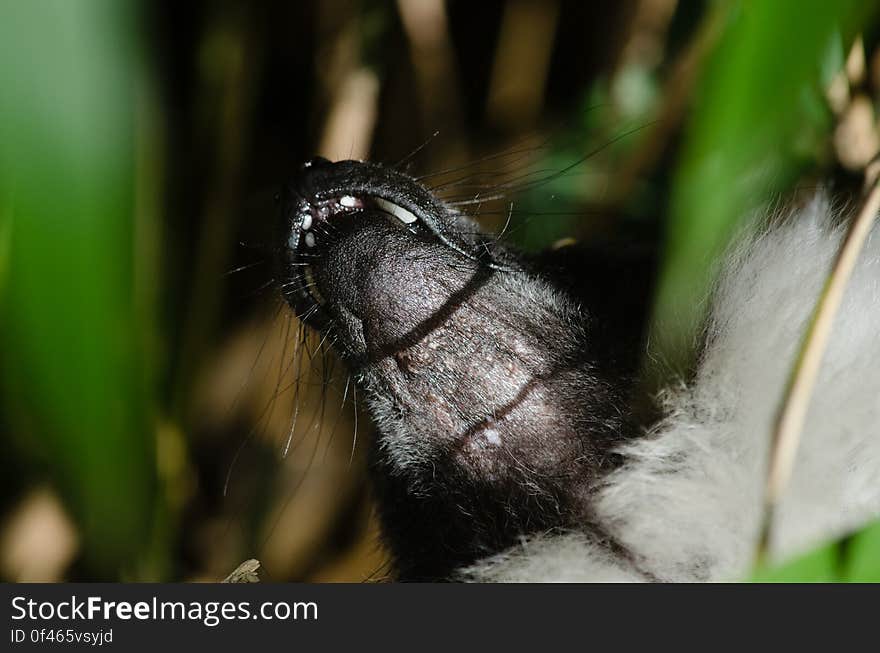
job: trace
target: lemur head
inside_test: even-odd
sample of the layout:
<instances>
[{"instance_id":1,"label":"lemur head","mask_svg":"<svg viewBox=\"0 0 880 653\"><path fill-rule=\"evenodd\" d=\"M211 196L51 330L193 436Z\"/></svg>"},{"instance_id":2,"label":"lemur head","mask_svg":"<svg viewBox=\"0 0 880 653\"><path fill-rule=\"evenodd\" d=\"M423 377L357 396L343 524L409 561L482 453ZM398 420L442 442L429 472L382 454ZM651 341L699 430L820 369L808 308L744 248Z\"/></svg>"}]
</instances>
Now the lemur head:
<instances>
[{"instance_id":1,"label":"lemur head","mask_svg":"<svg viewBox=\"0 0 880 653\"><path fill-rule=\"evenodd\" d=\"M386 536L404 577L436 578L471 560L511 544L524 534L582 524L588 516L589 496L600 474L614 464L610 446L621 434L622 394L600 365L602 340L593 337L590 313L527 258L499 245L494 237L482 234L473 221L439 200L417 180L401 172L371 162L311 160L282 192L275 255L283 296L305 323L321 331L353 372L365 394L377 432L371 459Z\"/></svg>"}]
</instances>

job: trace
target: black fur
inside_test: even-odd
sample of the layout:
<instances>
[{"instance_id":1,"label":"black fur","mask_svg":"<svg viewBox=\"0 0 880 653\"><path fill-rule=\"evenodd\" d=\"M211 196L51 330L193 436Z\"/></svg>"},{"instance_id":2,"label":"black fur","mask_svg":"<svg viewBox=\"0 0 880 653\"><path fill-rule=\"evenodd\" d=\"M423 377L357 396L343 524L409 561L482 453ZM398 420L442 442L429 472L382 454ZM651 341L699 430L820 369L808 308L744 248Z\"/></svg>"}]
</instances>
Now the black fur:
<instances>
[{"instance_id":1,"label":"black fur","mask_svg":"<svg viewBox=\"0 0 880 653\"><path fill-rule=\"evenodd\" d=\"M570 248L531 258L499 245L494 237L480 234L474 223L442 203L414 179L398 171L369 163L315 159L283 190L275 256L285 298L304 321L325 333L364 391L378 430L369 456L385 539L396 559L399 579L444 579L479 558L506 549L527 534L583 528L590 523L591 496L601 476L619 464L612 448L636 432L628 407L653 267L651 257L628 253L624 259ZM409 225L389 213L389 202L418 218Z\"/></svg>"}]
</instances>

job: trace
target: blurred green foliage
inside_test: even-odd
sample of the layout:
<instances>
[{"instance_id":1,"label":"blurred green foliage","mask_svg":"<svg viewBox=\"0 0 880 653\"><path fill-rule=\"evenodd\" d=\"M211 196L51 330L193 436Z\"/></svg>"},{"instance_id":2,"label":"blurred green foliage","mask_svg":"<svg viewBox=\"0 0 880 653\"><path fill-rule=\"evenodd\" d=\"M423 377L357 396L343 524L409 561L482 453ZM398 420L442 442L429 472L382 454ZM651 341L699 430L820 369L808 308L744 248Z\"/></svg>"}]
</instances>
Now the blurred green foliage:
<instances>
[{"instance_id":1,"label":"blurred green foliage","mask_svg":"<svg viewBox=\"0 0 880 653\"><path fill-rule=\"evenodd\" d=\"M155 464L151 400L154 392L146 359L147 324L135 284L135 94L140 72L132 3L113 0L80 3L57 0L50 2L3 2L0 32L0 233L3 239L1 267L4 281L0 298L0 340L4 410L17 446L40 458L78 522L89 569L95 577L118 578L125 569L130 573L144 554L154 512Z\"/></svg>"},{"instance_id":2,"label":"blurred green foliage","mask_svg":"<svg viewBox=\"0 0 880 653\"><path fill-rule=\"evenodd\" d=\"M782 564L757 570L751 582L868 582L873 583L880 582L880 521L867 527L859 532L840 541L827 544L815 550Z\"/></svg>"},{"instance_id":3,"label":"blurred green foliage","mask_svg":"<svg viewBox=\"0 0 880 653\"><path fill-rule=\"evenodd\" d=\"M771 2L716 2L707 20L720 22L724 27L719 43L706 62L686 129L685 140L673 183L665 249L652 330L652 357L680 372L692 364L696 339L706 308L704 299L711 285L715 261L732 235L764 201L789 187L806 165L815 162L828 131L830 120L822 95L830 78L827 71L839 71L841 42L848 44L876 4L870 0L775 0Z\"/></svg>"}]
</instances>

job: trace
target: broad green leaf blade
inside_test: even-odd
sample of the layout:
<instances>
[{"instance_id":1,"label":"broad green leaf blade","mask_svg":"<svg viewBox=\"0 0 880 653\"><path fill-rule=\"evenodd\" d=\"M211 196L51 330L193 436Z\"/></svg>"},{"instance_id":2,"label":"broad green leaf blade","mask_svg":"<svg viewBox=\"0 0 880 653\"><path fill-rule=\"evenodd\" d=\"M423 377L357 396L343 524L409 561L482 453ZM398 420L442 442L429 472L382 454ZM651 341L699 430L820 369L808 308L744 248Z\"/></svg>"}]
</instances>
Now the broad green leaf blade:
<instances>
[{"instance_id":1,"label":"broad green leaf blade","mask_svg":"<svg viewBox=\"0 0 880 653\"><path fill-rule=\"evenodd\" d=\"M0 24L0 232L4 241L0 303L0 347L4 408L20 445L42 455L49 475L79 523L91 576L110 578L135 564L147 540L153 508L155 477L152 426L148 421L150 394L144 359L145 325L135 318L133 199L134 171L134 87L137 78L132 3L118 0L56 2L3 2Z\"/></svg>"},{"instance_id":2,"label":"broad green leaf blade","mask_svg":"<svg viewBox=\"0 0 880 653\"><path fill-rule=\"evenodd\" d=\"M816 157L829 122L822 110L822 78L829 52L834 52L835 40L850 40L855 25L873 9L873 3L861 0L820 1L776 0L769 2L717 3L715 19L728 22L720 42L705 65L674 183L664 258L652 326L653 357L680 373L692 363L695 338L706 312L706 298L713 279L713 265L736 228L772 195L785 189L795 178L803 163Z\"/></svg>"}]
</instances>

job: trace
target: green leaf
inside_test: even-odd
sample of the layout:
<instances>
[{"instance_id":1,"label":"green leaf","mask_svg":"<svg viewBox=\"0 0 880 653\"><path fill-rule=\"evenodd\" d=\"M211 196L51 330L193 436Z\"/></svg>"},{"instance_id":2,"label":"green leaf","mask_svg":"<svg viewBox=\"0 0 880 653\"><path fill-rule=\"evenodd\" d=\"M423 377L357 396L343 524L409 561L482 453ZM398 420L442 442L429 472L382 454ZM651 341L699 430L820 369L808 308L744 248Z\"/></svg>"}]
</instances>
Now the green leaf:
<instances>
[{"instance_id":1,"label":"green leaf","mask_svg":"<svg viewBox=\"0 0 880 653\"><path fill-rule=\"evenodd\" d=\"M0 238L3 242L0 294L0 368L4 408L20 445L43 456L47 470L78 523L91 576L109 578L134 565L148 540L155 490L154 428L149 419L152 394L144 357L148 326L137 318L134 270L134 103L138 71L131 1L111 0L82 2L4 2L0 24Z\"/></svg>"},{"instance_id":2,"label":"green leaf","mask_svg":"<svg viewBox=\"0 0 880 653\"><path fill-rule=\"evenodd\" d=\"M875 522L852 537L848 543L847 554L847 563L846 577L849 582L870 582L875 583L880 582L880 522Z\"/></svg>"},{"instance_id":3,"label":"green leaf","mask_svg":"<svg viewBox=\"0 0 880 653\"><path fill-rule=\"evenodd\" d=\"M766 567L756 571L750 581L758 583L788 583L793 582L810 583L833 582L838 580L836 572L838 556L836 545L830 544L809 553L777 566Z\"/></svg>"},{"instance_id":4,"label":"green leaf","mask_svg":"<svg viewBox=\"0 0 880 653\"><path fill-rule=\"evenodd\" d=\"M874 3L861 0L776 0L768 2L716 3L710 19L727 23L719 44L707 61L686 131L685 143L674 181L665 252L652 326L653 358L658 358L678 372L688 369L692 361L696 337L707 308L705 300L712 283L715 262L736 229L768 199L792 183L805 161L814 160L830 122L814 110L822 91L821 79L840 33L848 44L856 25L867 16Z\"/></svg>"}]
</instances>

